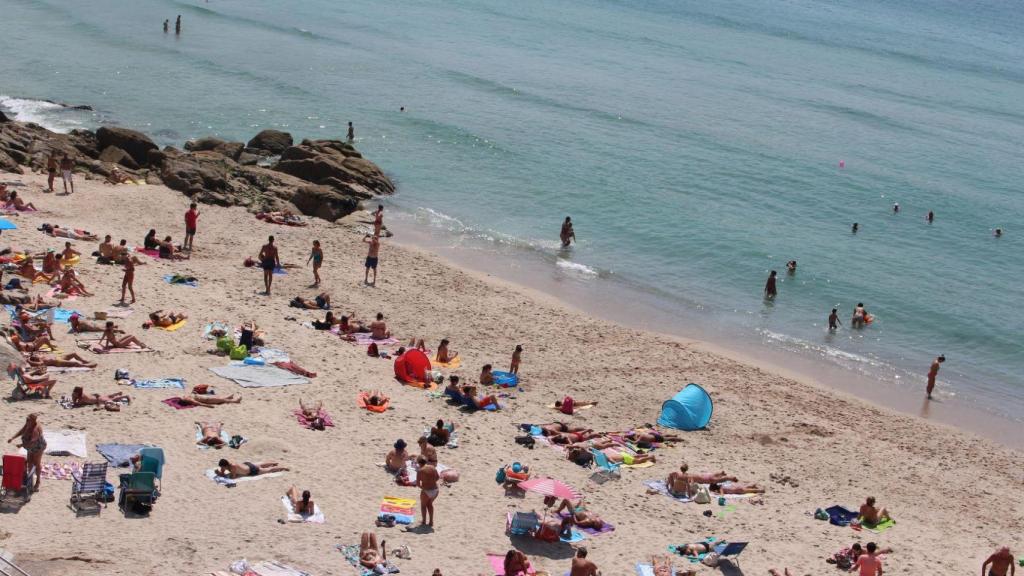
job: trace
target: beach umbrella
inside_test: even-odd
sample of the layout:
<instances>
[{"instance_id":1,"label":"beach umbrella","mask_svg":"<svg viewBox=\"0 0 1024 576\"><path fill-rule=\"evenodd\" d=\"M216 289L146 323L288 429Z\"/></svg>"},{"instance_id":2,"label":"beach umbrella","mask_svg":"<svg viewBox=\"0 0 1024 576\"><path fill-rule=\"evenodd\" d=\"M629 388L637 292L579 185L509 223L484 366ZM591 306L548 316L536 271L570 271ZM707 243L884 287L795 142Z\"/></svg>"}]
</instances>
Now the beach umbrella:
<instances>
[{"instance_id":1,"label":"beach umbrella","mask_svg":"<svg viewBox=\"0 0 1024 576\"><path fill-rule=\"evenodd\" d=\"M574 489L561 481L549 478L536 478L518 483L518 485L521 489L538 493L545 496L551 496L562 499L577 500L581 498L580 494Z\"/></svg>"},{"instance_id":2,"label":"beach umbrella","mask_svg":"<svg viewBox=\"0 0 1024 576\"><path fill-rule=\"evenodd\" d=\"M17 229L17 226L12 222L6 219L0 218L0 231L5 230L10 230Z\"/></svg>"}]
</instances>

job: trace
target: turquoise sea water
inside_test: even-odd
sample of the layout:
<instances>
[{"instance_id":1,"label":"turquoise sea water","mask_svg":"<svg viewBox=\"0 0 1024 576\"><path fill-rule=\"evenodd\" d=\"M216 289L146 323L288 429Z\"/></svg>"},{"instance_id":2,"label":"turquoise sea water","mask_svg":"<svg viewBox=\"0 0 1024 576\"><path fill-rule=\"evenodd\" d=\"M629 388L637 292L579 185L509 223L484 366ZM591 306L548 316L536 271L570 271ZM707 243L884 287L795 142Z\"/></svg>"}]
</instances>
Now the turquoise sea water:
<instances>
[{"instance_id":1,"label":"turquoise sea water","mask_svg":"<svg viewBox=\"0 0 1024 576\"><path fill-rule=\"evenodd\" d=\"M413 2L220 0L210 2L3 0L0 36L0 107L57 128L115 123L144 130L168 145L210 133L244 140L263 127L285 128L300 137L339 137L347 120L355 121L358 147L390 172L400 187L388 213L408 225L431 227L470 249L539 262L575 282L611 286L638 299L655 299L668 316L698 316L736 338L837 364L918 395L929 363L940 352L950 357L940 376L943 394L1011 419L1024 420L1024 348L1022 344L1024 249L1024 21L1014 4L994 1L854 0L709 3L677 0L522 2L450 0ZM833 305L845 323L859 300L878 318L868 330L827 335L823 325ZM568 253L558 251L557 232L564 215L572 215L580 243ZM780 296L770 305L760 295L770 268L780 270ZM38 101L44 98L94 106L96 112L68 112ZM161 22L182 14L184 34L162 34ZM795 277L782 272L789 259L800 262Z\"/></svg>"}]
</instances>

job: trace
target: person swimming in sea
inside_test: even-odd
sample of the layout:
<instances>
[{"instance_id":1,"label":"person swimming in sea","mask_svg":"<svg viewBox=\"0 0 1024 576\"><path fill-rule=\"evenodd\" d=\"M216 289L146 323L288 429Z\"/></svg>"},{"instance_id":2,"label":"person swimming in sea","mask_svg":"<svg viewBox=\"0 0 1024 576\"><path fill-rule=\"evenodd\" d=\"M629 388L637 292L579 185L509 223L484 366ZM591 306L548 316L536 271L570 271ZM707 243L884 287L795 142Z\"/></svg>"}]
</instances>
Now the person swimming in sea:
<instances>
[{"instance_id":1,"label":"person swimming in sea","mask_svg":"<svg viewBox=\"0 0 1024 576\"><path fill-rule=\"evenodd\" d=\"M859 228L859 223L854 222L852 226L852 233L855 234L858 232Z\"/></svg>"},{"instance_id":2,"label":"person swimming in sea","mask_svg":"<svg viewBox=\"0 0 1024 576\"><path fill-rule=\"evenodd\" d=\"M837 308L833 308L828 318L828 326L830 331L835 331L842 324L838 317Z\"/></svg>"}]
</instances>

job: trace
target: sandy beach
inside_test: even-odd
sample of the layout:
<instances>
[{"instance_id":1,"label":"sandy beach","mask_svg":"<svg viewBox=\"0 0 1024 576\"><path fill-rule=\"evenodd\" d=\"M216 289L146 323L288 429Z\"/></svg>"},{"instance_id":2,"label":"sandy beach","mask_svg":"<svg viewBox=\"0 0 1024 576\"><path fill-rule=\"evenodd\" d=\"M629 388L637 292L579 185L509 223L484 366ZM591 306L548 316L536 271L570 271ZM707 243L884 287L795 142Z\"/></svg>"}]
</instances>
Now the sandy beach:
<instances>
[{"instance_id":1,"label":"sandy beach","mask_svg":"<svg viewBox=\"0 0 1024 576\"><path fill-rule=\"evenodd\" d=\"M161 495L148 518L125 518L113 502L98 516L76 517L68 507L71 481L46 479L28 505L0 514L0 542L31 575L203 574L226 569L233 560L276 560L316 575L357 574L335 546L357 544L361 531L374 531L392 547L410 546L412 559L393 559L404 574L428 575L437 567L446 576L491 574L485 553L504 553L513 545L527 554L538 569L560 575L568 571L575 546L586 546L605 576L635 574L634 567L671 546L711 538L750 543L737 568L725 564L724 574L766 574L770 567L789 567L793 575L833 573L825 558L854 542L875 541L896 551L885 558L886 574L973 574L998 544L1024 549L1024 455L980 437L881 408L812 383L796 381L716 354L700 343L642 332L584 315L536 292L454 267L430 253L383 240L378 285L363 286L364 226L356 217L334 224L310 218L307 228L262 223L244 209L203 206L191 260L176 262L149 259L136 269L134 314L116 322L156 351L150 353L97 355L79 350L64 324L54 326L60 351L77 351L100 364L93 372L59 374L55 398L78 386L103 394L123 390L133 401L119 413L63 408L50 399L2 403L4 440L16 432L27 414L36 411L45 430L85 430L89 454L84 458L43 456L46 461L99 461L96 443L153 443L167 453ZM366 348L302 325L324 314L288 307L292 296L314 297L321 290L331 294L335 311L367 320L380 311L399 339L423 338L431 348L447 337L463 359L455 374L474 381L485 362L506 370L514 345L523 344L522 385L499 412L467 414L395 380L391 360L367 357ZM54 223L140 244L150 227L180 243L188 197L162 186L105 184L79 179L74 196L44 194L45 176L4 174L0 179L41 210L10 217L19 229L2 233L2 245L35 252L63 248L64 241L35 230L41 223ZM623 470L620 479L598 484L590 473L544 445L529 450L515 443L516 423L546 423L560 418L548 405L567 394L600 403L570 420L604 432L655 422L662 403L691 381L704 385L715 401L714 417L706 430L683 433L683 441L657 449L655 466ZM419 489L399 486L378 464L398 437L411 444L438 418L455 421L460 446L438 449L440 462L461 472L461 480L440 490L433 531L373 527L382 497L418 498ZM577 544L548 544L505 535L507 511L543 509L540 495L509 499L494 479L497 468L512 462L527 463L536 475L561 479L584 493L587 506L616 528ZM243 389L207 370L229 362L208 352L215 344L203 338L203 327L214 320L236 325L251 318L265 331L268 346L286 351L294 362L318 374L309 384L277 388ZM643 481L663 478L685 460L693 471L723 471L767 488L761 505L738 499L731 508L678 502L646 491ZM121 367L137 378L185 378L187 385L212 384L220 395L242 394L241 404L177 411L160 402L181 390L119 388L112 376ZM95 242L74 242L84 258L77 268L86 287L95 294L62 304L89 316L118 302L121 268L94 264ZM813 519L813 510L837 504L855 508L872 495L897 521L880 535ZM226 489L203 477L220 459L281 462L290 472ZM242 266L271 234L276 237L283 261L301 266L274 279L274 295L264 296L260 271ZM290 485L310 491L327 519L324 524L278 523L284 516L281 498ZM199 450L193 441L195 420L222 420L226 431L249 439L240 449ZM322 432L301 428L292 414L300 399L321 400L336 424ZM148 312L160 309L187 312L190 320L178 331L142 330ZM358 391L379 389L391 396L391 410L375 415L356 406ZM312 272L304 266L313 239L319 239L325 252L322 289L311 288ZM197 288L166 284L161 277L178 272L198 278ZM717 570L676 557L675 566L713 575Z\"/></svg>"}]
</instances>

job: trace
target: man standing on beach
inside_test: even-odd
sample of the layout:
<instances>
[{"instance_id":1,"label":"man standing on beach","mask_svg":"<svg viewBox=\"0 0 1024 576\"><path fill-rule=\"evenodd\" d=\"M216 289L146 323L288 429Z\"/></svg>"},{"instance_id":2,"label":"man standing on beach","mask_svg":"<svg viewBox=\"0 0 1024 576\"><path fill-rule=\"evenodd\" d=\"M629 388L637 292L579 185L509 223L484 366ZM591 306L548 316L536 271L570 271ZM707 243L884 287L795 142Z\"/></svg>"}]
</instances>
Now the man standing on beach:
<instances>
[{"instance_id":1,"label":"man standing on beach","mask_svg":"<svg viewBox=\"0 0 1024 576\"><path fill-rule=\"evenodd\" d=\"M1015 560L1008 546L1003 546L984 561L982 568L982 576L1007 576L1008 571L1010 576L1014 576L1015 572ZM985 568L989 568L987 572Z\"/></svg>"},{"instance_id":2,"label":"man standing on beach","mask_svg":"<svg viewBox=\"0 0 1024 576\"><path fill-rule=\"evenodd\" d=\"M774 298L777 294L776 280L777 274L776 270L772 270L766 283L764 290L765 297L770 299Z\"/></svg>"},{"instance_id":3,"label":"man standing on beach","mask_svg":"<svg viewBox=\"0 0 1024 576\"><path fill-rule=\"evenodd\" d=\"M60 164L56 151L51 151L47 161L48 187L48 192L54 192L53 184L59 168Z\"/></svg>"},{"instance_id":4,"label":"man standing on beach","mask_svg":"<svg viewBox=\"0 0 1024 576\"><path fill-rule=\"evenodd\" d=\"M828 318L828 326L830 331L836 330L841 323L838 316L837 312L837 308L833 308Z\"/></svg>"},{"instance_id":5,"label":"man standing on beach","mask_svg":"<svg viewBox=\"0 0 1024 576\"><path fill-rule=\"evenodd\" d=\"M348 123L347 134L347 140L350 142L354 141L354 129L353 124L350 120Z\"/></svg>"},{"instance_id":6,"label":"man standing on beach","mask_svg":"<svg viewBox=\"0 0 1024 576\"><path fill-rule=\"evenodd\" d=\"M263 245L258 256L264 277L265 291L266 295L270 296L274 270L280 266L278 251L274 243L274 236L269 236L267 244Z\"/></svg>"},{"instance_id":7,"label":"man standing on beach","mask_svg":"<svg viewBox=\"0 0 1024 576\"><path fill-rule=\"evenodd\" d=\"M65 194L74 193L73 172L75 164L66 151L60 163L60 167L65 191ZM71 187L69 193L68 188L69 182Z\"/></svg>"},{"instance_id":8,"label":"man standing on beach","mask_svg":"<svg viewBox=\"0 0 1024 576\"><path fill-rule=\"evenodd\" d=\"M933 362L930 367L928 374L927 395L930 400L932 397L932 393L935 386L936 378L940 368L940 364L945 361L945 356L940 354Z\"/></svg>"},{"instance_id":9,"label":"man standing on beach","mask_svg":"<svg viewBox=\"0 0 1024 576\"><path fill-rule=\"evenodd\" d=\"M367 234L363 241L369 244L368 252L365 262L364 284L375 286L377 274L379 247L379 235L372 235ZM371 268L373 271L373 283L369 282L369 276Z\"/></svg>"},{"instance_id":10,"label":"man standing on beach","mask_svg":"<svg viewBox=\"0 0 1024 576\"><path fill-rule=\"evenodd\" d=\"M418 469L417 472L417 486L421 488L421 504L422 524L433 527L434 511L433 504L439 494L438 482L439 478L439 474L434 466L428 463L426 459L422 455L417 458Z\"/></svg>"},{"instance_id":11,"label":"man standing on beach","mask_svg":"<svg viewBox=\"0 0 1024 576\"><path fill-rule=\"evenodd\" d=\"M199 215L197 208L197 204L194 201L190 206L189 210L184 214L186 232L182 248L184 250L191 251L192 249L194 238L197 228L197 222Z\"/></svg>"},{"instance_id":12,"label":"man standing on beach","mask_svg":"<svg viewBox=\"0 0 1024 576\"><path fill-rule=\"evenodd\" d=\"M597 566L591 561L587 560L588 551L584 546L577 549L575 557L572 560L571 569L568 576L597 576L599 573Z\"/></svg>"}]
</instances>

